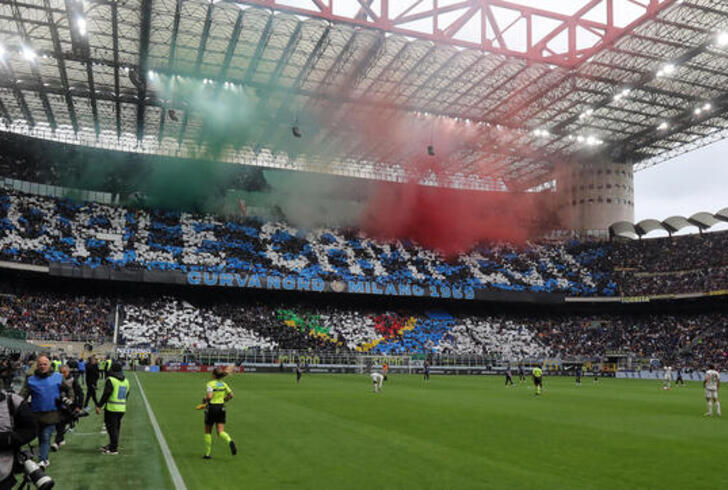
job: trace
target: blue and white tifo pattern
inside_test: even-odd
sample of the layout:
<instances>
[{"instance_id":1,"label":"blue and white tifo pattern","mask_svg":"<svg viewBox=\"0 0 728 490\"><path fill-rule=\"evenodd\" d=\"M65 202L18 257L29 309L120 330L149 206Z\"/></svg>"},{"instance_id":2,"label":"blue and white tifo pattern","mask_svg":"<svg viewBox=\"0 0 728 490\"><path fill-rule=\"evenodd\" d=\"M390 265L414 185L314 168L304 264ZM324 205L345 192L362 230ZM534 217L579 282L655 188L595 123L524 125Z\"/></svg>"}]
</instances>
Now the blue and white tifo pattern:
<instances>
[{"instance_id":1,"label":"blue and white tifo pattern","mask_svg":"<svg viewBox=\"0 0 728 490\"><path fill-rule=\"evenodd\" d=\"M228 221L212 215L199 215L161 210L140 210L31 195L2 190L0 194L0 259L38 264L57 263L93 267L105 266L167 271L208 271L297 277L307 279L358 281L375 281L381 285L402 283L480 289L539 292L557 292L577 296L611 296L616 294L617 286L611 279L611 268L605 260L609 253L609 244L582 244L575 242L559 245L529 245L519 250L506 245L482 246L448 261L436 253L405 241L382 243L355 232L330 229L306 230L294 228L282 222L267 222L256 218Z\"/></svg>"}]
</instances>

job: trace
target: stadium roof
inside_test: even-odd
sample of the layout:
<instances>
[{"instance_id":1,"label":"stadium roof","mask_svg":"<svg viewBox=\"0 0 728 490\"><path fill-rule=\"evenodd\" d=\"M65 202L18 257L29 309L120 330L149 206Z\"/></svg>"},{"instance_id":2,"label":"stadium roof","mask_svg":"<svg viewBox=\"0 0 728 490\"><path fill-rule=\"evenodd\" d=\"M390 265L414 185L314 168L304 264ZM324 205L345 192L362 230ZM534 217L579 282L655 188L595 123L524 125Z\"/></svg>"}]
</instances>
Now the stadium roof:
<instances>
[{"instance_id":1,"label":"stadium roof","mask_svg":"<svg viewBox=\"0 0 728 490\"><path fill-rule=\"evenodd\" d=\"M622 221L612 224L609 228L610 235L629 238L636 237L642 237L655 230L661 230L670 234L675 233L686 227L692 226L697 227L700 232L707 230L716 225L722 222L728 222L728 208L724 208L714 214L707 212L699 212L694 214L688 218L681 216L673 216L661 221L654 219L646 219L634 224L627 221Z\"/></svg>"},{"instance_id":2,"label":"stadium roof","mask_svg":"<svg viewBox=\"0 0 728 490\"><path fill-rule=\"evenodd\" d=\"M0 115L8 130L56 140L110 148L182 156L199 155L208 146L221 142L211 137L216 127L210 116L220 100L243 100L253 108L254 122L236 135L235 149L216 156L222 160L392 180L405 179L413 154L398 139L377 134L376 145L362 128L397 119L410 120L412 134L427 134L435 144L441 130L465 135L438 164L441 171L422 176L423 181L437 185L444 174L455 187L526 189L548 181L555 162L592 157L596 152L643 168L727 135L728 83L728 3L717 0L549 0L531 8L526 0L243 0L232 1L166 0L89 1L69 0L10 0L0 4ZM179 92L192 83L212 108L203 109ZM305 142L292 144L291 126L299 126Z\"/></svg>"}]
</instances>

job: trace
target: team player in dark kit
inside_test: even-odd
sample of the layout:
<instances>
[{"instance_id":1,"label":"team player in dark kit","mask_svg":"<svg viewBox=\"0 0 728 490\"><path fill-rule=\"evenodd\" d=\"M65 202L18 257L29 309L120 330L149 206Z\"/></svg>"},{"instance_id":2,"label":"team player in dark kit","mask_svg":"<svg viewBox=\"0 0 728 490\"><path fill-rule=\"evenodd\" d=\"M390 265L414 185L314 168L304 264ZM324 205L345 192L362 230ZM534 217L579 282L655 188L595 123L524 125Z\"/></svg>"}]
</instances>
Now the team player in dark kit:
<instances>
[{"instance_id":1,"label":"team player in dark kit","mask_svg":"<svg viewBox=\"0 0 728 490\"><path fill-rule=\"evenodd\" d=\"M576 368L576 383L577 385L581 385L582 370L582 366L580 363Z\"/></svg>"},{"instance_id":2,"label":"team player in dark kit","mask_svg":"<svg viewBox=\"0 0 728 490\"><path fill-rule=\"evenodd\" d=\"M522 362L518 364L519 382L521 382L525 381L525 372L524 367Z\"/></svg>"},{"instance_id":3,"label":"team player in dark kit","mask_svg":"<svg viewBox=\"0 0 728 490\"><path fill-rule=\"evenodd\" d=\"M682 374L682 368L678 366L676 373L676 379L675 386L679 384L681 384L684 388L685 384Z\"/></svg>"},{"instance_id":4,"label":"team player in dark kit","mask_svg":"<svg viewBox=\"0 0 728 490\"><path fill-rule=\"evenodd\" d=\"M426 360L424 364L424 380L429 382L430 378L430 364L429 360Z\"/></svg>"},{"instance_id":5,"label":"team player in dark kit","mask_svg":"<svg viewBox=\"0 0 728 490\"><path fill-rule=\"evenodd\" d=\"M295 371L296 375L296 381L297 385L300 381L302 376L302 368L300 360L296 363Z\"/></svg>"},{"instance_id":6,"label":"team player in dark kit","mask_svg":"<svg viewBox=\"0 0 728 490\"><path fill-rule=\"evenodd\" d=\"M512 381L511 368L509 363L506 368L505 375L506 376L505 381L505 386L513 386L514 384L513 379Z\"/></svg>"}]
</instances>

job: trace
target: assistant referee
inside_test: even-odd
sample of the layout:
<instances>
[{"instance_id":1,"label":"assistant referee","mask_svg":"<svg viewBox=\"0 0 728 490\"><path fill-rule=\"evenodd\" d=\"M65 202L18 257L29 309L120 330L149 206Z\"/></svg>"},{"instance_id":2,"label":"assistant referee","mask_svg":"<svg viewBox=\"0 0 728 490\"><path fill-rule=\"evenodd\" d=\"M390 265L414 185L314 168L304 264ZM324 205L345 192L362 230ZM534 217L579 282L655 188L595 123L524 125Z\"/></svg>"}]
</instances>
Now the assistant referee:
<instances>
[{"instance_id":1,"label":"assistant referee","mask_svg":"<svg viewBox=\"0 0 728 490\"><path fill-rule=\"evenodd\" d=\"M204 431L205 453L202 459L211 459L212 438L211 434L212 426L216 424L216 429L219 436L229 445L232 455L237 454L237 447L229 434L225 430L226 415L225 408L225 402L229 401L234 396L232 391L226 383L222 380L227 374L224 368L215 367L212 372L212 378L206 385L206 392L204 401L207 405L204 421L205 427Z\"/></svg>"}]
</instances>

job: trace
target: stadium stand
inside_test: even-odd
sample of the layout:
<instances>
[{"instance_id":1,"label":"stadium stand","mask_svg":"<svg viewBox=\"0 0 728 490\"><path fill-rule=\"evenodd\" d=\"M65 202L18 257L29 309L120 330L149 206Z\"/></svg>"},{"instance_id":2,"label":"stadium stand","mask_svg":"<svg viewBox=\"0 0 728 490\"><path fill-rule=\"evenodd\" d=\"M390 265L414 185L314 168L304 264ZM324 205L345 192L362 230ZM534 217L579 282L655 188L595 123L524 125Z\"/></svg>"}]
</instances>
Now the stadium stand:
<instances>
[{"instance_id":1,"label":"stadium stand","mask_svg":"<svg viewBox=\"0 0 728 490\"><path fill-rule=\"evenodd\" d=\"M547 313L542 311L485 313L433 310L424 307L344 306L295 300L252 300L208 297L201 300L170 294L155 300L152 294L119 294L101 291L94 297L69 291L62 293L28 286L0 296L0 322L7 327L35 333L37 338L66 339L82 336L97 338L112 334L114 305L120 304L120 341L128 347L257 350L293 349L312 352L334 351L376 354L433 354L463 356L478 355L507 360L526 358L599 358L615 352L640 358L655 358L697 366L712 362L719 366L728 366L728 355L723 340L728 334L723 312Z\"/></svg>"},{"instance_id":2,"label":"stadium stand","mask_svg":"<svg viewBox=\"0 0 728 490\"><path fill-rule=\"evenodd\" d=\"M601 296L681 293L722 289L728 284L728 233L724 232L637 241L599 242L581 242L574 240L558 244L527 244L524 248L505 245L482 245L454 259L447 259L407 241L381 243L350 230L319 229L310 231L297 229L282 222L268 222L254 218L231 221L208 215L198 215L160 210L129 209L88 202L79 203L66 199L30 195L4 189L0 195L0 259L42 265L56 263L80 266L167 271L224 271L333 280L367 280L385 284L403 282L425 286L433 285L491 290L560 293L572 296Z\"/></svg>"},{"instance_id":3,"label":"stadium stand","mask_svg":"<svg viewBox=\"0 0 728 490\"><path fill-rule=\"evenodd\" d=\"M556 292L572 295L615 295L618 289L607 272L599 269L607 256L608 244L527 245L525 250L506 245L482 246L454 260L447 260L435 253L407 242L380 243L355 233L331 229L308 231L295 229L284 223L248 218L238 221L224 221L211 215L198 215L160 210L136 210L93 203L78 203L65 199L35 196L6 190L0 196L0 259L36 264L60 263L76 266L130 268L166 271L194 271L205 270L276 275L293 275L305 278L319 277L325 280L369 280L383 284L405 282L413 284L513 291Z\"/></svg>"}]
</instances>

